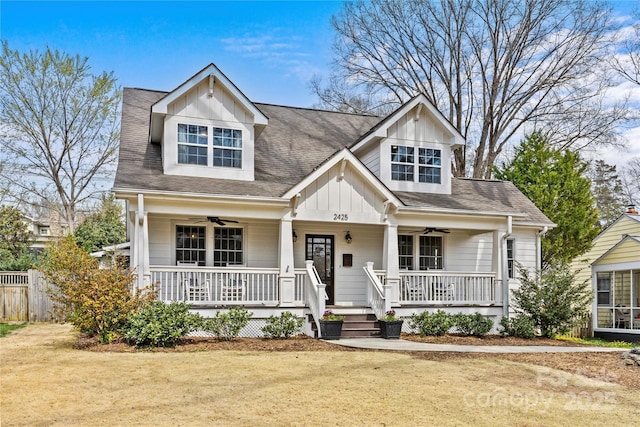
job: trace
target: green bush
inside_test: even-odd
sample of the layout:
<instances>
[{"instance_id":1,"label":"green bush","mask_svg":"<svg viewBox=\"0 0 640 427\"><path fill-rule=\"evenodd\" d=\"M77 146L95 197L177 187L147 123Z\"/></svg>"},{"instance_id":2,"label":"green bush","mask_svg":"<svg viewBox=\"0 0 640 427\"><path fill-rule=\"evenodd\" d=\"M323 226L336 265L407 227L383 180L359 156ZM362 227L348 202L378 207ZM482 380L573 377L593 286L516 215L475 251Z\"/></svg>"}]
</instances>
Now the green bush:
<instances>
[{"instance_id":1,"label":"green bush","mask_svg":"<svg viewBox=\"0 0 640 427\"><path fill-rule=\"evenodd\" d=\"M412 330L415 331L422 336L431 335L440 336L446 334L453 325L453 316L441 310L437 310L434 314L426 311L419 314L412 314L409 321L409 325Z\"/></svg>"},{"instance_id":2,"label":"green bush","mask_svg":"<svg viewBox=\"0 0 640 427\"><path fill-rule=\"evenodd\" d=\"M237 337L242 329L247 325L252 316L247 310L241 307L233 307L225 313L218 311L213 318L205 319L203 322L202 329L213 334L220 339L227 341L229 341Z\"/></svg>"},{"instance_id":3,"label":"green bush","mask_svg":"<svg viewBox=\"0 0 640 427\"><path fill-rule=\"evenodd\" d=\"M460 313L453 316L453 326L457 328L458 332L465 335L480 336L486 335L493 328L493 321L479 313L467 314Z\"/></svg>"},{"instance_id":4,"label":"green bush","mask_svg":"<svg viewBox=\"0 0 640 427\"><path fill-rule=\"evenodd\" d=\"M502 317L500 324L503 328L500 332L501 335L506 336L511 336L529 339L535 337L535 326L533 321L525 315L521 315L513 318Z\"/></svg>"},{"instance_id":5,"label":"green bush","mask_svg":"<svg viewBox=\"0 0 640 427\"><path fill-rule=\"evenodd\" d=\"M267 323L262 329L266 337L271 338L288 338L294 335L300 334L302 330L303 320L304 319L295 317L292 312L286 311L279 316L271 316L267 319Z\"/></svg>"},{"instance_id":6,"label":"green bush","mask_svg":"<svg viewBox=\"0 0 640 427\"><path fill-rule=\"evenodd\" d=\"M40 267L48 286L47 291L54 304L54 316L71 321L76 328L90 336L98 336L100 342L110 342L119 335L128 318L129 314L137 311L149 301L155 299L156 294L153 289L133 290L134 275L123 265L117 263L107 268L99 268L98 261L76 245L72 236L68 236L50 245L44 256Z\"/></svg>"},{"instance_id":7,"label":"green bush","mask_svg":"<svg viewBox=\"0 0 640 427\"><path fill-rule=\"evenodd\" d=\"M521 287L513 291L514 309L519 315L525 315L533 321L535 327L540 329L542 336L549 337L566 333L573 327L583 323L591 312L592 292L586 281L579 283L575 281L575 276L566 265L548 265L545 269L531 274L527 269L519 267Z\"/></svg>"},{"instance_id":8,"label":"green bush","mask_svg":"<svg viewBox=\"0 0 640 427\"><path fill-rule=\"evenodd\" d=\"M137 346L166 347L174 347L178 339L198 329L202 323L202 317L196 313L190 313L188 304L175 302L170 304L166 304L160 301L152 301L144 306L140 311L130 314L124 330L124 338L128 342Z\"/></svg>"}]
</instances>

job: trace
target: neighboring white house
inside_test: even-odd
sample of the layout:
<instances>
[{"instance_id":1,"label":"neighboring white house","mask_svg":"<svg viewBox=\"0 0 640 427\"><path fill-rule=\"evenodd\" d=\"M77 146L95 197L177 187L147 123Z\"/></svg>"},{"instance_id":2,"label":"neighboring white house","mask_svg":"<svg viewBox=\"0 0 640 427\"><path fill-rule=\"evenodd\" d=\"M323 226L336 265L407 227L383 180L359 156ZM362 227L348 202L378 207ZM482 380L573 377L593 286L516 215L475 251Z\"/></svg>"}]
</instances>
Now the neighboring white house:
<instances>
[{"instance_id":1,"label":"neighboring white house","mask_svg":"<svg viewBox=\"0 0 640 427\"><path fill-rule=\"evenodd\" d=\"M508 312L509 290L518 285L513 263L532 268L540 265L540 238L553 224L510 182L454 178L451 169L452 150L465 144L462 135L420 94L385 118L255 103L251 101L212 63L170 93L128 88L124 90L120 152L114 192L127 203L128 228L131 240L131 265L138 272L138 286L157 283L163 301L188 301L205 316L224 306L241 305L253 311L256 321L287 310L307 319L306 333L328 305L338 313L361 313L379 316L392 307L402 316L439 308L452 312L478 312L496 319Z\"/></svg>"}]
</instances>

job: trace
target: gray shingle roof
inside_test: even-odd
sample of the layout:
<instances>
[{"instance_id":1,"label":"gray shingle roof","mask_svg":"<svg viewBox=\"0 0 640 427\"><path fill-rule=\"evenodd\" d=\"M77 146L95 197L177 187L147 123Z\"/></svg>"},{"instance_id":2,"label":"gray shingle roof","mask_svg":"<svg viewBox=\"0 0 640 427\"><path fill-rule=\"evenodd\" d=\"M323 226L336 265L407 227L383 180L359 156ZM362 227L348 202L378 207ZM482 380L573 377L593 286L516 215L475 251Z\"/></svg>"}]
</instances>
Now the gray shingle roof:
<instances>
[{"instance_id":1,"label":"gray shingle roof","mask_svg":"<svg viewBox=\"0 0 640 427\"><path fill-rule=\"evenodd\" d=\"M279 197L309 174L320 164L342 149L351 145L381 121L380 117L254 103L269 119L269 123L255 141L255 182L169 175L163 175L160 145L148 143L151 105L167 94L162 92L139 89L124 88L119 159L114 187L118 189L143 190L220 195ZM512 183L497 181L488 181L454 178L452 182L452 195L446 195L397 192L398 197L407 205L417 207L455 209L512 213L517 212L527 215L527 221L539 224L552 224Z\"/></svg>"}]
</instances>

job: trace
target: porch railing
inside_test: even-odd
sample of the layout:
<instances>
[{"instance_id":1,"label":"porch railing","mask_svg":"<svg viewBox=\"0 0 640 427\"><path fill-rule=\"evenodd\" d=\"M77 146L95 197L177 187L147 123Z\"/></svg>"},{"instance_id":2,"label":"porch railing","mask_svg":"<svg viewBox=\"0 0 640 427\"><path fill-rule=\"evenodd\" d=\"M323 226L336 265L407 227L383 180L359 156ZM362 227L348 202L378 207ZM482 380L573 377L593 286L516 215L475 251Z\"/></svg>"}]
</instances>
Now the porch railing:
<instances>
[{"instance_id":1,"label":"porch railing","mask_svg":"<svg viewBox=\"0 0 640 427\"><path fill-rule=\"evenodd\" d=\"M390 308L389 287L382 284L385 283L381 281L379 273L373 270L373 263L368 261L363 268L368 279L368 289L367 294L368 302L372 310L378 319L381 319Z\"/></svg>"},{"instance_id":2,"label":"porch railing","mask_svg":"<svg viewBox=\"0 0 640 427\"><path fill-rule=\"evenodd\" d=\"M429 304L496 305L502 303L501 289L494 273L478 273L439 271L401 271L400 276L399 300L400 304Z\"/></svg>"},{"instance_id":3,"label":"porch railing","mask_svg":"<svg viewBox=\"0 0 640 427\"><path fill-rule=\"evenodd\" d=\"M327 295L325 289L326 284L322 283L314 266L313 265L313 261L306 261L306 269L307 275L305 280L306 288L307 304L313 316L318 332L318 337L321 337L320 320L325 310Z\"/></svg>"},{"instance_id":4,"label":"porch railing","mask_svg":"<svg viewBox=\"0 0 640 427\"><path fill-rule=\"evenodd\" d=\"M279 305L279 292L278 269L272 269L212 267L151 266L151 281L158 287L159 299L166 302L177 301L183 301L196 304L229 305L239 304L274 305Z\"/></svg>"}]
</instances>

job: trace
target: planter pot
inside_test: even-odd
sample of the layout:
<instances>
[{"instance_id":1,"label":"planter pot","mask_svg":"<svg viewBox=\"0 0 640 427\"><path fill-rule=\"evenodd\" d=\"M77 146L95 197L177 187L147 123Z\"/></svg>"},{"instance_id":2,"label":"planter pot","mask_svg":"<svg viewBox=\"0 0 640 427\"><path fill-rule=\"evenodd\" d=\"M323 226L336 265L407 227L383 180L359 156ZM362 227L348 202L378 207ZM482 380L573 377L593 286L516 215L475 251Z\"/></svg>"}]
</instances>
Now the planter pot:
<instances>
[{"instance_id":1,"label":"planter pot","mask_svg":"<svg viewBox=\"0 0 640 427\"><path fill-rule=\"evenodd\" d=\"M389 321L379 320L380 327L381 331L381 336L386 339L398 339L400 338L403 322L403 320L399 320Z\"/></svg>"},{"instance_id":2,"label":"planter pot","mask_svg":"<svg viewBox=\"0 0 640 427\"><path fill-rule=\"evenodd\" d=\"M340 339L341 335L342 328L343 322L342 320L330 320L326 321L324 320L320 320L321 338L328 340L336 339Z\"/></svg>"}]
</instances>

